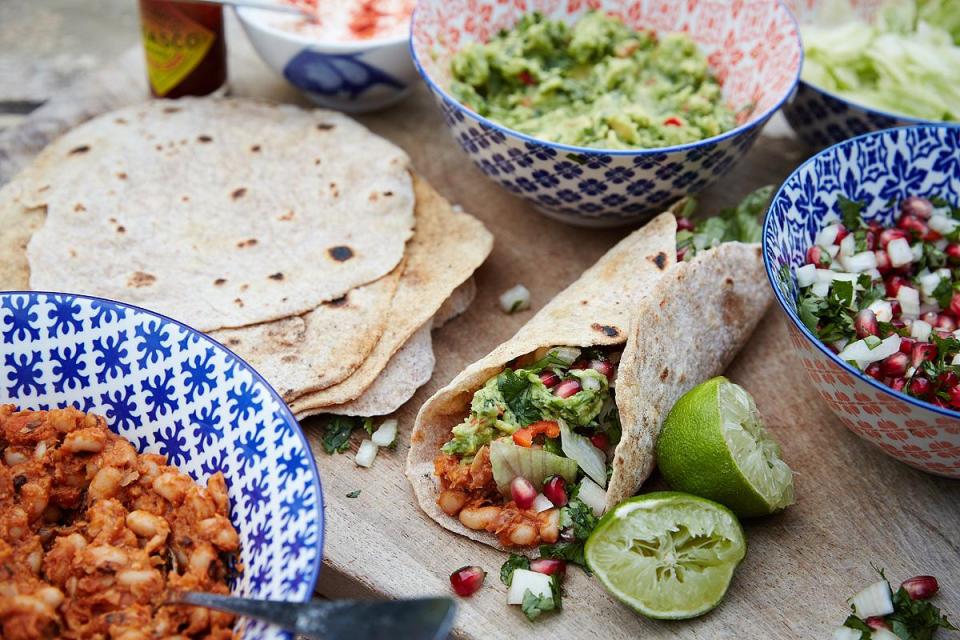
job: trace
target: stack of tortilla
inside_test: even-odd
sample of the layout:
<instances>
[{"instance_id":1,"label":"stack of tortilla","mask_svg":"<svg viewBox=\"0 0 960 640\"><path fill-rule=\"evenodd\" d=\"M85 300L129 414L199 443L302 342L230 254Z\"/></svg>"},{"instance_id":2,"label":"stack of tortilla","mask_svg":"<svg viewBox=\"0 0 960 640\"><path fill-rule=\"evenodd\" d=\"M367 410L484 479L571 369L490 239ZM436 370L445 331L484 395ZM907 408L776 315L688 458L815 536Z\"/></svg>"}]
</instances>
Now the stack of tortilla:
<instances>
[{"instance_id":1,"label":"stack of tortilla","mask_svg":"<svg viewBox=\"0 0 960 640\"><path fill-rule=\"evenodd\" d=\"M491 251L492 237L477 219L456 210L412 171L405 152L340 113L240 100L185 99L174 102L156 101L109 113L81 125L47 147L21 174L0 190L0 246L6 255L0 270L0 288L70 291L133 303L170 316L209 334L245 359L274 385L298 417L325 412L353 415L382 415L394 411L431 377L434 362L430 331L468 307L475 293L471 275Z\"/></svg>"}]
</instances>

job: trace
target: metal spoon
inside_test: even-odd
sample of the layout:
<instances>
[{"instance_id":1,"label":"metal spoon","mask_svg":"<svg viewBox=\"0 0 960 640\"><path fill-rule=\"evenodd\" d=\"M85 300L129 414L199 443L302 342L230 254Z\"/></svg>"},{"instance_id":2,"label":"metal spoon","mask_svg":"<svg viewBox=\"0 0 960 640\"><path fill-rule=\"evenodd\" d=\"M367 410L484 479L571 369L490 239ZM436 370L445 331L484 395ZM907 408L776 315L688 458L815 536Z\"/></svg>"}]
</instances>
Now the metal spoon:
<instances>
[{"instance_id":1,"label":"metal spoon","mask_svg":"<svg viewBox=\"0 0 960 640\"><path fill-rule=\"evenodd\" d=\"M308 17L314 15L309 9L297 5L281 3L276 0L181 0L184 1L203 4L214 4L237 7L246 7L269 10L284 13L298 13Z\"/></svg>"},{"instance_id":2,"label":"metal spoon","mask_svg":"<svg viewBox=\"0 0 960 640\"><path fill-rule=\"evenodd\" d=\"M393 601L314 601L303 603L249 599L198 592L172 594L168 604L183 604L201 606L258 619L317 640L380 640L391 637L409 640L442 640L447 637L453 622L456 607L452 599L443 597Z\"/></svg>"}]
</instances>

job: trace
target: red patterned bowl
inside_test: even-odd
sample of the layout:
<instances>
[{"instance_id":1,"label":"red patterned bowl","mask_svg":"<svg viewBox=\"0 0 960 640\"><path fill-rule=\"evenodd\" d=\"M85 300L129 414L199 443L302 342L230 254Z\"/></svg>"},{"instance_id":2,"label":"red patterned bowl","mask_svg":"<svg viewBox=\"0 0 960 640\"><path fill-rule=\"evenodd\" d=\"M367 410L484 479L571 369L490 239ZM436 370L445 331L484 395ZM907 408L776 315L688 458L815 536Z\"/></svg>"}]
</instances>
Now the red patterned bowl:
<instances>
[{"instance_id":1,"label":"red patterned bowl","mask_svg":"<svg viewBox=\"0 0 960 640\"><path fill-rule=\"evenodd\" d=\"M811 333L798 317L795 267L805 264L805 254L820 229L838 219L838 196L868 203L863 217L887 226L893 222L894 208L886 205L889 200L899 202L911 195L938 194L956 206L960 203L960 127L927 125L884 130L844 141L817 154L796 169L774 197L764 223L763 250L765 266L777 299L791 321L791 341L805 372L825 402L847 428L900 461L927 472L952 478L960 478L960 413L895 391L840 359Z\"/></svg>"},{"instance_id":2,"label":"red patterned bowl","mask_svg":"<svg viewBox=\"0 0 960 640\"><path fill-rule=\"evenodd\" d=\"M583 226L613 226L643 222L683 195L700 191L726 173L751 148L764 124L796 88L803 54L795 21L780 0L419 0L414 16L410 41L414 62L433 94L455 139L484 173L510 191L530 200L545 214L568 223ZM571 23L593 8L615 15L633 28L687 33L707 56L710 66L722 83L722 97L738 116L737 126L731 131L694 143L654 149L610 150L564 145L526 135L486 119L451 96L450 63L456 53L470 43L487 41L501 29L510 29L523 15L533 12Z\"/></svg>"}]
</instances>

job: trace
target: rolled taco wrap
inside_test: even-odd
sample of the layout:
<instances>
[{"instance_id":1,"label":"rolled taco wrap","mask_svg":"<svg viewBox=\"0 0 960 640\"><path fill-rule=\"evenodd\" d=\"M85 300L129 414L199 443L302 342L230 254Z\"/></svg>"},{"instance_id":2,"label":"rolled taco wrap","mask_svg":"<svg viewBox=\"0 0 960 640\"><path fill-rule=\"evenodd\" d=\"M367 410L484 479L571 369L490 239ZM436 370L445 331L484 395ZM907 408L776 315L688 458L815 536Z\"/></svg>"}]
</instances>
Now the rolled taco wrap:
<instances>
[{"instance_id":1,"label":"rolled taco wrap","mask_svg":"<svg viewBox=\"0 0 960 640\"><path fill-rule=\"evenodd\" d=\"M753 193L741 206L693 227L682 214L680 232L674 214L665 212L623 240L542 309L509 340L469 367L424 403L416 419L406 469L421 508L445 528L499 548L540 549L575 562L592 523L606 509L635 493L654 468L653 451L661 424L675 401L693 386L721 372L747 340L771 300L760 257L757 212L764 210L770 191Z\"/></svg>"}]
</instances>

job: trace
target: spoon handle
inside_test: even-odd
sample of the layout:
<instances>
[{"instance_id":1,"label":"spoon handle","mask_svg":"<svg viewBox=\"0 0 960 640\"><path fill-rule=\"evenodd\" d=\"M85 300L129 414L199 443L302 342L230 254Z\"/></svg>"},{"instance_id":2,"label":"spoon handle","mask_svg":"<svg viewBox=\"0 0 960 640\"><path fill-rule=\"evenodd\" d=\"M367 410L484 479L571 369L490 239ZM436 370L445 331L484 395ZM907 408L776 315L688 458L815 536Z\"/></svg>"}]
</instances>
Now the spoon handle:
<instances>
[{"instance_id":1,"label":"spoon handle","mask_svg":"<svg viewBox=\"0 0 960 640\"><path fill-rule=\"evenodd\" d=\"M309 15L309 11L303 7L285 3L275 0L185 0L191 2L205 4L214 4L237 7L246 7L269 10L284 13L294 13L304 15Z\"/></svg>"},{"instance_id":2,"label":"spoon handle","mask_svg":"<svg viewBox=\"0 0 960 640\"><path fill-rule=\"evenodd\" d=\"M316 601L297 603L240 598L200 592L187 592L177 595L176 603L194 605L225 611L265 621L310 638L329 640L377 640L388 637L394 637L412 640L441 640L447 636L452 625L456 607L450 598L429 598L395 601Z\"/></svg>"}]
</instances>

